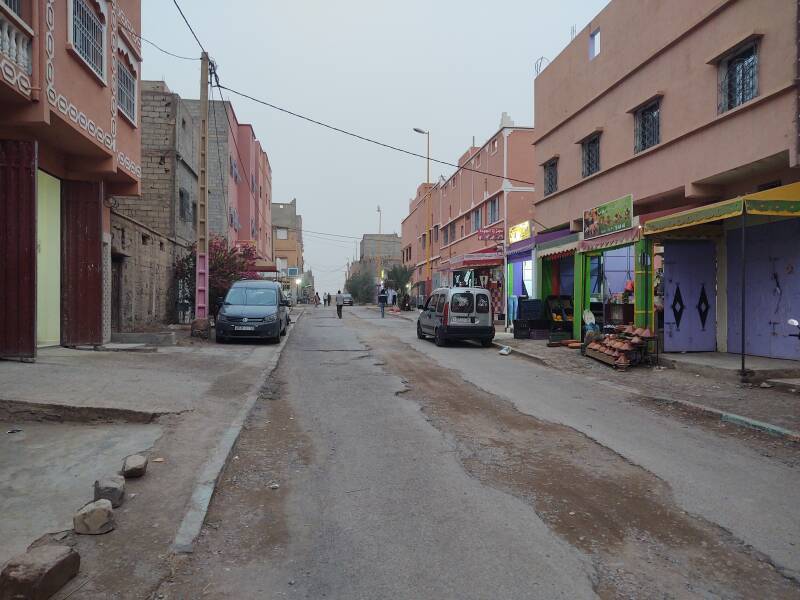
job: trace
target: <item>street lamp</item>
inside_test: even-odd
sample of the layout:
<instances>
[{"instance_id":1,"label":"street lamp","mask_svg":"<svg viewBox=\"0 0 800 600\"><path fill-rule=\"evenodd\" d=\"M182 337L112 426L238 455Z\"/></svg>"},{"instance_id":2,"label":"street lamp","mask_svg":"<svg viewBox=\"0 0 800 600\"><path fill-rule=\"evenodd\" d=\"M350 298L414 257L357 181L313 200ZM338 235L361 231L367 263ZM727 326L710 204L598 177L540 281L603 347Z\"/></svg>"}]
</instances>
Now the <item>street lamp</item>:
<instances>
[{"instance_id":1,"label":"street lamp","mask_svg":"<svg viewBox=\"0 0 800 600\"><path fill-rule=\"evenodd\" d=\"M412 129L415 132L424 135L426 135L427 139L427 154L426 152L427 160L427 173L426 182L430 184L430 132L416 127Z\"/></svg>"}]
</instances>

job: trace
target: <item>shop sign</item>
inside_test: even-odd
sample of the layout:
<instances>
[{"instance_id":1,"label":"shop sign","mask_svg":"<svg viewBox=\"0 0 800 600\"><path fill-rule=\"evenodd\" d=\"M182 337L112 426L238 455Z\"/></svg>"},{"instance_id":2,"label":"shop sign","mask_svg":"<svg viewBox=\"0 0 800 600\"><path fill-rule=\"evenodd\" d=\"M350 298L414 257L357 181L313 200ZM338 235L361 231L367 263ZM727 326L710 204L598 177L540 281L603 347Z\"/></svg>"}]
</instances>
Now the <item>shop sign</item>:
<instances>
[{"instance_id":1,"label":"shop sign","mask_svg":"<svg viewBox=\"0 0 800 600\"><path fill-rule=\"evenodd\" d=\"M509 242L511 244L525 240L530 239L531 235L531 230L530 221L527 221L511 226L509 230Z\"/></svg>"},{"instance_id":2,"label":"shop sign","mask_svg":"<svg viewBox=\"0 0 800 600\"><path fill-rule=\"evenodd\" d=\"M583 212L583 227L584 239L589 239L633 228L633 199L630 194Z\"/></svg>"},{"instance_id":3,"label":"shop sign","mask_svg":"<svg viewBox=\"0 0 800 600\"><path fill-rule=\"evenodd\" d=\"M478 229L478 240L485 240L504 241L504 229L495 227L486 227Z\"/></svg>"}]
</instances>

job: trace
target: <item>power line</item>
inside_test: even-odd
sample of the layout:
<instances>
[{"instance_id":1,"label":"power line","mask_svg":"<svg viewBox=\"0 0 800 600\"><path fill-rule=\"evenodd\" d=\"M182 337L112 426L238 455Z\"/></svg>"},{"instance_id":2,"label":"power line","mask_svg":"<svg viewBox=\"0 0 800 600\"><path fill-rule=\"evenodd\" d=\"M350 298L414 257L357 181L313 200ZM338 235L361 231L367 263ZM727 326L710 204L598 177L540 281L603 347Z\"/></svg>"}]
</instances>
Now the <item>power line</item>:
<instances>
[{"instance_id":1,"label":"power line","mask_svg":"<svg viewBox=\"0 0 800 600\"><path fill-rule=\"evenodd\" d=\"M179 59L186 60L197 61L202 60L198 57L192 57L182 56L171 52L162 48L155 43L137 33L130 28L121 23L121 25L124 29L126 31L141 40L149 44L155 48L163 53Z\"/></svg>"},{"instance_id":2,"label":"power line","mask_svg":"<svg viewBox=\"0 0 800 600\"><path fill-rule=\"evenodd\" d=\"M203 52L207 52L206 51L184 13L183 12L177 0L173 0L173 2L191 33L197 43Z\"/></svg>"},{"instance_id":3,"label":"power line","mask_svg":"<svg viewBox=\"0 0 800 600\"><path fill-rule=\"evenodd\" d=\"M443 165L456 168L456 169L508 180L514 182L534 186L535 182L513 178L457 164L427 156L355 133L289 110L220 84L218 76L216 86L239 96L292 116L351 137L414 157L421 158Z\"/></svg>"}]
</instances>

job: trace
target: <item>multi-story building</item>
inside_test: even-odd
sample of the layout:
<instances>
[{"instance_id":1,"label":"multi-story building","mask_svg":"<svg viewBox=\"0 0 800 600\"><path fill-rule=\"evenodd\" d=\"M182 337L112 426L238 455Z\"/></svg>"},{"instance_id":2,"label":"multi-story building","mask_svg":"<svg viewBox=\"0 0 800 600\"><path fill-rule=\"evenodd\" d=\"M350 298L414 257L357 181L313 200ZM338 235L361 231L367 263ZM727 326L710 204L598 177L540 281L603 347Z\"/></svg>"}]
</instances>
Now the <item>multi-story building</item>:
<instances>
[{"instance_id":1,"label":"multi-story building","mask_svg":"<svg viewBox=\"0 0 800 600\"><path fill-rule=\"evenodd\" d=\"M111 213L112 277L111 318L112 332L125 332L152 325L176 320L180 311L185 320L191 307L179 304L179 299L189 296L189 290L179 290L174 279L174 267L177 258L184 255L196 239L196 211L198 188L197 158L200 129L180 96L172 92L163 81L141 81L142 196L115 196Z\"/></svg>"},{"instance_id":2,"label":"multi-story building","mask_svg":"<svg viewBox=\"0 0 800 600\"><path fill-rule=\"evenodd\" d=\"M399 235L395 233L389 234L364 234L360 242L360 260L379 257L387 259L399 259L401 256L401 245L402 241Z\"/></svg>"},{"instance_id":3,"label":"multi-story building","mask_svg":"<svg viewBox=\"0 0 800 600\"><path fill-rule=\"evenodd\" d=\"M297 207L296 198L288 203L272 203L272 219L274 254L277 273L284 283L287 291L295 288L294 280L300 277L304 271L302 224L302 216L297 213Z\"/></svg>"},{"instance_id":4,"label":"multi-story building","mask_svg":"<svg viewBox=\"0 0 800 600\"><path fill-rule=\"evenodd\" d=\"M230 245L240 245L247 244L255 246L259 259L259 268L270 271L273 264L271 215L272 175L269 160L251 125L239 123L231 102L210 101L208 123L209 127L208 174L209 197L208 220L210 233L225 237ZM186 100L185 103L196 120L199 115L199 100Z\"/></svg>"},{"instance_id":5,"label":"multi-story building","mask_svg":"<svg viewBox=\"0 0 800 600\"><path fill-rule=\"evenodd\" d=\"M111 262L111 196L139 194L140 188L140 4L139 0L94 1L17 0L0 3L0 209L2 213L0 241L0 356L34 358L37 346L56 345L100 344L110 338Z\"/></svg>"},{"instance_id":6,"label":"multi-story building","mask_svg":"<svg viewBox=\"0 0 800 600\"><path fill-rule=\"evenodd\" d=\"M535 218L549 229L537 241L543 292L571 293L575 306L574 334L581 335L581 310L591 308L601 322L634 322L660 331L667 351L732 351L773 357L800 358L800 351L785 320L800 309L800 222L796 203L753 204L765 199L799 201L795 182L800 181L797 72L798 48L797 3L783 0L612 0L535 79L536 169ZM743 214L749 213L745 238L750 240L744 269L742 252ZM746 302L749 335L743 345L742 302Z\"/></svg>"},{"instance_id":7,"label":"multi-story building","mask_svg":"<svg viewBox=\"0 0 800 600\"><path fill-rule=\"evenodd\" d=\"M505 319L507 291L513 293L515 256L531 261L531 246L525 250L506 242L511 228L521 224L529 225L532 217L534 158L534 130L529 127L518 127L504 112L499 130L481 146L469 148L458 160L459 168L447 179L443 178L436 184L421 184L414 199L410 200L409 213L402 225L402 251L404 263L415 269L412 285L413 295L419 301L439 285L470 285L487 287L492 293L494 313L498 319ZM522 281L522 261L520 261L518 281Z\"/></svg>"}]
</instances>

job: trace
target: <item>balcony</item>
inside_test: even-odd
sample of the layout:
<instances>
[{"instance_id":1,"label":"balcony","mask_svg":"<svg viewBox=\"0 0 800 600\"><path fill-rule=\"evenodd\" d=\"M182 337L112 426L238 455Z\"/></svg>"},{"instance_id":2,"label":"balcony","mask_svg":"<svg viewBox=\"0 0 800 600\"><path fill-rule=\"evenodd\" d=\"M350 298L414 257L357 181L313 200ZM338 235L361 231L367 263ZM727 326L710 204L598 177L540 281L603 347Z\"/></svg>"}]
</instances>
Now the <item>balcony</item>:
<instances>
[{"instance_id":1,"label":"balcony","mask_svg":"<svg viewBox=\"0 0 800 600\"><path fill-rule=\"evenodd\" d=\"M0 0L0 80L9 85L24 96L30 99L31 91L31 77L33 70L32 49L33 31L14 10L17 5L12 1L10 5Z\"/></svg>"}]
</instances>

